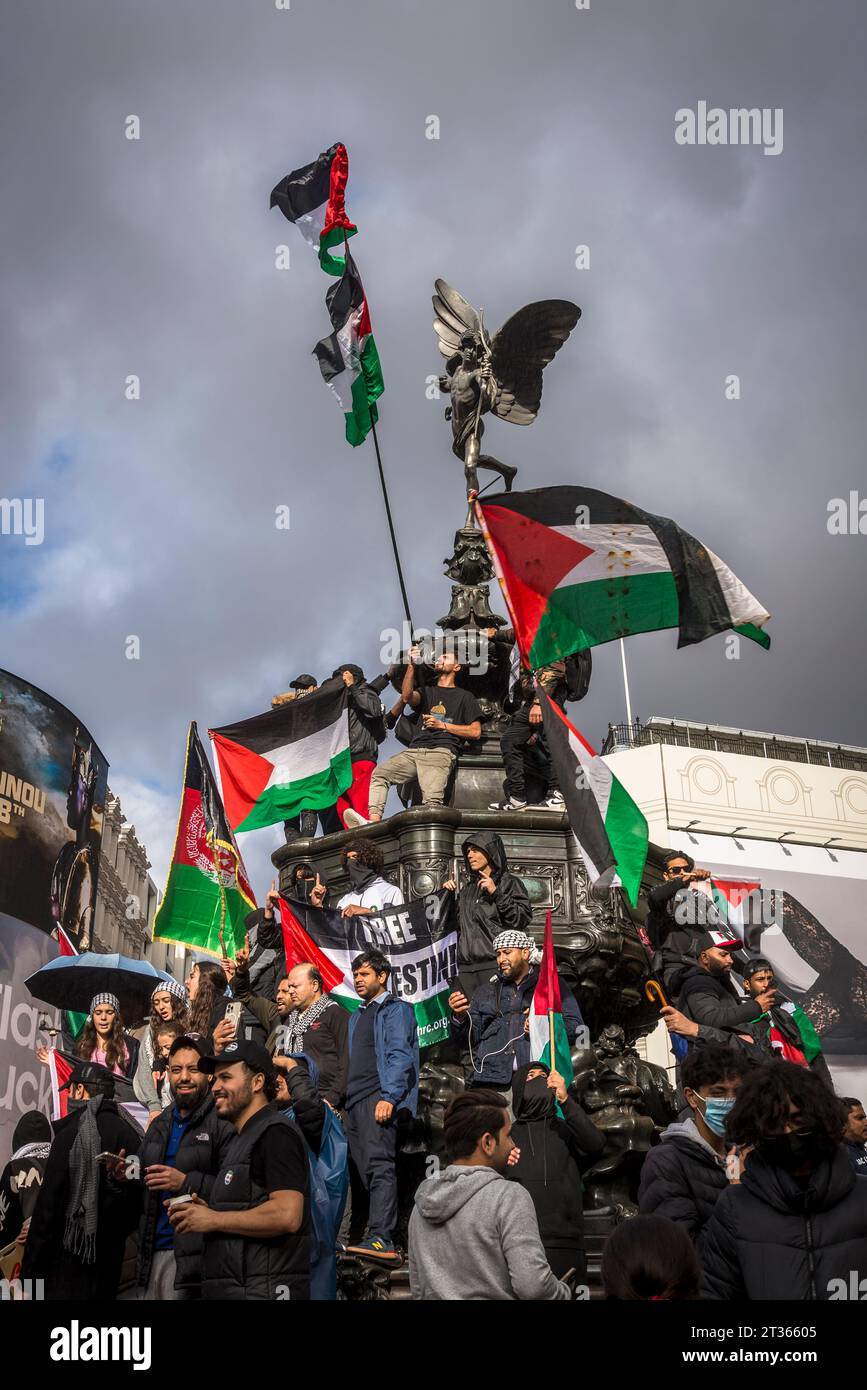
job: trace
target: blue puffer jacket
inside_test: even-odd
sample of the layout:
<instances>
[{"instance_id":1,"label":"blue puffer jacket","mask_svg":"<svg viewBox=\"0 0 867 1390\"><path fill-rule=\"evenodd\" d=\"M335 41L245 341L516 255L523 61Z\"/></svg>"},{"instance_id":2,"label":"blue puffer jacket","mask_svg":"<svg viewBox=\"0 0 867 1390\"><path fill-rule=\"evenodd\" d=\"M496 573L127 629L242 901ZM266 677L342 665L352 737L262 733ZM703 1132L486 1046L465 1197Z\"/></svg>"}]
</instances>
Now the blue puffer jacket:
<instances>
[{"instance_id":1,"label":"blue puffer jacket","mask_svg":"<svg viewBox=\"0 0 867 1390\"><path fill-rule=\"evenodd\" d=\"M389 994L380 1003L366 1006L375 1008L374 1042L382 1098L392 1103L397 1110L407 1109L414 1116L417 1110L420 1061L417 1026L414 1009L409 1005ZM354 1033L362 1011L357 1009L351 1016L349 1021L348 1044L351 1057Z\"/></svg>"},{"instance_id":2,"label":"blue puffer jacket","mask_svg":"<svg viewBox=\"0 0 867 1390\"><path fill-rule=\"evenodd\" d=\"M451 1036L463 1045L469 1045L474 1083L508 1087L514 1070L531 1062L529 1036L524 1032L525 1012L531 1007L533 994L539 977L538 968L532 968L518 987L504 979L482 985L473 993L469 1013L451 1020ZM561 980L561 996L562 1012L569 1042L573 1043L578 1029L583 1021L578 1004L570 990Z\"/></svg>"}]
</instances>

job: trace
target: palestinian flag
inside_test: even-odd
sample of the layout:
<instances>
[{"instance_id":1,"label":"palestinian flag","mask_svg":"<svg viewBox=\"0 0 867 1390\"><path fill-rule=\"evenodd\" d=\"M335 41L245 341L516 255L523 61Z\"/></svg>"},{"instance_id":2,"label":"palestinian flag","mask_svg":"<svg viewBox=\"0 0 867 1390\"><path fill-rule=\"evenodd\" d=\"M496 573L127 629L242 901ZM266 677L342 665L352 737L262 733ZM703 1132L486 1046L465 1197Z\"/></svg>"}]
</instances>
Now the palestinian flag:
<instances>
[{"instance_id":1,"label":"palestinian flag","mask_svg":"<svg viewBox=\"0 0 867 1390\"><path fill-rule=\"evenodd\" d=\"M597 755L555 702L540 688L538 692L549 755L564 797L568 819L591 881L605 886L622 885L632 905L636 906L648 848L648 826L644 815L603 759Z\"/></svg>"},{"instance_id":2,"label":"palestinian flag","mask_svg":"<svg viewBox=\"0 0 867 1390\"><path fill-rule=\"evenodd\" d=\"M348 723L348 693L345 685L335 683L263 714L229 726L209 730L218 761L226 812L233 831L248 831L284 821L307 809L318 810L329 808L351 784L352 776Z\"/></svg>"},{"instance_id":3,"label":"palestinian flag","mask_svg":"<svg viewBox=\"0 0 867 1390\"><path fill-rule=\"evenodd\" d=\"M800 1048L807 1066L822 1052L820 1039L812 1023L803 1009L793 1002L784 1002L777 1007L788 1014L800 1037ZM780 1051L784 1058L791 1060L798 1060L788 1056L789 1045L778 1029L774 1025L771 1020L770 1038L771 1046Z\"/></svg>"},{"instance_id":4,"label":"palestinian flag","mask_svg":"<svg viewBox=\"0 0 867 1390\"><path fill-rule=\"evenodd\" d=\"M770 640L761 629L770 616L722 560L671 520L646 512L626 501L592 489L564 486L500 495L476 502L476 513L502 587L525 663L533 670L574 653L627 635L673 627L679 628L678 647L696 643L728 628L767 647Z\"/></svg>"},{"instance_id":5,"label":"palestinian flag","mask_svg":"<svg viewBox=\"0 0 867 1390\"><path fill-rule=\"evenodd\" d=\"M347 251L345 268L340 280L328 290L326 300L334 331L329 337L319 341L313 351L318 360L323 379L332 388L344 413L346 439L354 447L363 442L378 417L376 401L383 392L384 384L376 345L372 332L368 305L356 265Z\"/></svg>"},{"instance_id":6,"label":"palestinian flag","mask_svg":"<svg viewBox=\"0 0 867 1390\"><path fill-rule=\"evenodd\" d=\"M747 936L747 928L757 923L761 931L761 900L753 899L752 894L761 891L761 883L757 881L729 880L712 877L709 882L713 900L720 915L731 929L733 936L739 939L739 943L751 945L751 936Z\"/></svg>"},{"instance_id":7,"label":"palestinian flag","mask_svg":"<svg viewBox=\"0 0 867 1390\"><path fill-rule=\"evenodd\" d=\"M188 733L183 789L174 847L165 892L154 919L153 940L173 941L210 954L232 956L244 945L246 913L257 906L233 835L230 829L205 751L198 737L196 723L192 722Z\"/></svg>"},{"instance_id":8,"label":"palestinian flag","mask_svg":"<svg viewBox=\"0 0 867 1390\"><path fill-rule=\"evenodd\" d=\"M413 1007L420 1049L448 1039L450 1014L447 1003L451 981L457 973L457 930L453 910L453 897L449 891L440 891L369 916L361 915L344 918L338 910L320 909L295 901L280 900L280 915L287 970L305 961L317 965L326 989L335 1001L352 1013L362 1005L353 985L351 963L358 954L374 945L384 953L390 964L389 991Z\"/></svg>"},{"instance_id":9,"label":"palestinian flag","mask_svg":"<svg viewBox=\"0 0 867 1390\"><path fill-rule=\"evenodd\" d=\"M271 191L270 207L279 207L285 217L297 227L306 241L317 251L322 268L330 275L342 275L344 268L344 259L330 255L332 248L356 233L357 229L345 212L345 195L349 169L347 147L337 142L314 162L289 174Z\"/></svg>"},{"instance_id":10,"label":"palestinian flag","mask_svg":"<svg viewBox=\"0 0 867 1390\"><path fill-rule=\"evenodd\" d=\"M530 1055L532 1060L539 1061L561 1074L568 1088L574 1077L570 1046L562 1013L560 985L553 946L551 913L549 909L546 919L542 960L529 1014Z\"/></svg>"},{"instance_id":11,"label":"palestinian flag","mask_svg":"<svg viewBox=\"0 0 867 1390\"><path fill-rule=\"evenodd\" d=\"M67 1026L73 1042L77 1039L87 1019L88 1014L67 1010L65 1011ZM57 931L58 935L59 955L63 957L73 957L79 954L71 939L58 923Z\"/></svg>"}]
</instances>

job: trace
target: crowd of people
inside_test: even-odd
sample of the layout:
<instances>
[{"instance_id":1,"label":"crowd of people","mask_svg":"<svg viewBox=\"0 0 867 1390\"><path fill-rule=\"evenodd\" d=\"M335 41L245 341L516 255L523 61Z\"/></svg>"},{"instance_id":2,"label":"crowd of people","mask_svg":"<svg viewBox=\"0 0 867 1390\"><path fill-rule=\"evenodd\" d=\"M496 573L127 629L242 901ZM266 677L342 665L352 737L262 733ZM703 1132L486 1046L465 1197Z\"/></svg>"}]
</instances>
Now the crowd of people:
<instances>
[{"instance_id":1,"label":"crowd of people","mask_svg":"<svg viewBox=\"0 0 867 1390\"><path fill-rule=\"evenodd\" d=\"M368 680L355 662L342 664L320 685L311 673L301 673L289 683L289 688L271 698L276 708L342 682L348 689L348 715L352 784L333 806L321 812L305 811L285 823L286 842L314 837L318 825L324 835L382 820L390 787L395 787L402 805L442 806L449 799L459 752L481 739L484 714L478 700L465 685L466 667L448 647L427 661L421 647L412 646L402 674L398 699L387 709L380 698L399 667ZM535 806L563 812L565 804L549 757L539 700L547 695L564 709L567 700L581 700L589 684L590 651L548 665L534 674L521 670L504 705L509 721L499 740L506 773L502 799L491 803L490 809L518 811ZM379 764L379 748L391 729L405 749ZM512 629L488 629L482 636L507 648L515 643Z\"/></svg>"},{"instance_id":2,"label":"crowd of people","mask_svg":"<svg viewBox=\"0 0 867 1390\"><path fill-rule=\"evenodd\" d=\"M451 1044L463 1063L464 1089L444 1109L442 1163L416 1187L407 1228L400 1195L400 1145L419 1104L421 1069L415 1012L390 989L390 961L374 948L351 961L357 1004L349 1011L331 995L315 962L285 963L276 884L247 920L248 940L232 961L199 960L184 984L162 980L153 991L147 1022L136 1034L125 1026L118 998L107 989L93 998L66 1087L67 1113L52 1125L36 1112L22 1117L0 1185L0 1248L18 1242L23 1278L42 1279L49 1299L335 1299L341 1259L407 1270L414 1299L567 1299L587 1296L583 1198L586 1175L609 1151L609 1137L582 1105L582 1092L531 1051L529 1017L541 957L531 933L531 902L499 836L486 830L463 840L461 880L447 879L458 927L457 971L448 996ZM817 1040L780 989L768 959L748 956L707 906L706 873L682 852L666 855L662 883L651 891L644 933L665 999L662 1016L678 1042L677 1119L659 1130L641 1168L636 1215L616 1225L605 1246L600 1274L605 1295L619 1299L825 1299L854 1270L867 1276L867 1120L859 1099L836 1096ZM335 894L309 863L296 864L286 896L349 916L375 914L404 900L386 877L379 846L361 835L342 851L348 890ZM570 1045L582 1027L581 1007L566 979L560 979L562 1015ZM124 1102L132 1094L147 1115L142 1128Z\"/></svg>"}]
</instances>

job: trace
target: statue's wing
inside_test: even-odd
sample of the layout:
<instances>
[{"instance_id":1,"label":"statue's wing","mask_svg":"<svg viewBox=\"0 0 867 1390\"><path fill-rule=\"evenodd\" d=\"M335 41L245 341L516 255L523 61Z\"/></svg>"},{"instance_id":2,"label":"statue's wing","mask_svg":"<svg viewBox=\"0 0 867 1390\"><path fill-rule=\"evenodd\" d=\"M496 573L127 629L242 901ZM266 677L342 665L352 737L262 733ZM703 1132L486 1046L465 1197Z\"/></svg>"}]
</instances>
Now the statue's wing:
<instances>
[{"instance_id":1,"label":"statue's wing","mask_svg":"<svg viewBox=\"0 0 867 1390\"><path fill-rule=\"evenodd\" d=\"M491 345L491 366L497 389L492 412L500 418L518 424L527 425L535 419L541 403L543 370L566 340L580 317L581 311L577 305L564 300L545 300L526 305L511 317L496 334Z\"/></svg>"},{"instance_id":2,"label":"statue's wing","mask_svg":"<svg viewBox=\"0 0 867 1390\"><path fill-rule=\"evenodd\" d=\"M431 299L436 316L433 326L438 338L439 349L444 358L449 359L459 350L461 336L468 331L479 337L481 330L481 324L479 314L459 293L440 278L435 281L436 292Z\"/></svg>"}]
</instances>

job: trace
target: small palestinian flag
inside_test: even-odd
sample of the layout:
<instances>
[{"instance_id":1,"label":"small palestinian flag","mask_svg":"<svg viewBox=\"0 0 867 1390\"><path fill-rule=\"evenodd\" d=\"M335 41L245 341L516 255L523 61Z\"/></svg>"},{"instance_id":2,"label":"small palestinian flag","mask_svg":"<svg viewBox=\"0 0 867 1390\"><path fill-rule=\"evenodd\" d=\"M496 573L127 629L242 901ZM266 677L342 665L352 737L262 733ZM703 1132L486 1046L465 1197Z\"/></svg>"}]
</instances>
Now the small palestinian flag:
<instances>
[{"instance_id":1,"label":"small palestinian flag","mask_svg":"<svg viewBox=\"0 0 867 1390\"><path fill-rule=\"evenodd\" d=\"M329 337L319 341L313 351L318 360L323 379L332 388L344 413L346 439L354 447L361 444L379 417L375 401L383 394L384 384L376 345L372 332L368 305L357 267L347 252L345 269L339 282L328 290L326 300L334 331Z\"/></svg>"},{"instance_id":2,"label":"small palestinian flag","mask_svg":"<svg viewBox=\"0 0 867 1390\"><path fill-rule=\"evenodd\" d=\"M346 686L335 683L263 714L229 726L209 730L219 765L221 782L228 820L234 831L246 831L271 825L293 817L303 810L320 810L331 807L353 781L348 726L348 694Z\"/></svg>"},{"instance_id":3,"label":"small palestinian flag","mask_svg":"<svg viewBox=\"0 0 867 1390\"><path fill-rule=\"evenodd\" d=\"M562 1011L560 986L553 946L551 910L546 915L543 955L529 1013L530 1056L533 1061L540 1061L561 1075L568 1088L574 1077L570 1046Z\"/></svg>"},{"instance_id":4,"label":"small palestinian flag","mask_svg":"<svg viewBox=\"0 0 867 1390\"><path fill-rule=\"evenodd\" d=\"M734 936L738 937L741 943L751 944L751 936L747 936L747 928L757 924L761 927L761 897L753 898L754 893L761 894L761 883L756 881L728 880L712 877L709 881L713 900L721 917L731 929Z\"/></svg>"},{"instance_id":5,"label":"small palestinian flag","mask_svg":"<svg viewBox=\"0 0 867 1390\"><path fill-rule=\"evenodd\" d=\"M198 737L196 723L192 722L188 733L183 789L173 854L164 895L154 920L153 939L176 942L210 954L232 956L244 945L246 913L257 906L233 835L230 829L205 751Z\"/></svg>"},{"instance_id":6,"label":"small palestinian flag","mask_svg":"<svg viewBox=\"0 0 867 1390\"><path fill-rule=\"evenodd\" d=\"M800 1037L800 1047L806 1064L810 1065L822 1051L820 1039L811 1021L801 1006L791 1002L784 1002L777 1007L788 1014ZM798 1060L788 1055L789 1044L771 1019L770 1038L771 1046L780 1052L786 1060Z\"/></svg>"},{"instance_id":7,"label":"small palestinian flag","mask_svg":"<svg viewBox=\"0 0 867 1390\"><path fill-rule=\"evenodd\" d=\"M762 630L770 615L720 559L672 520L646 512L626 501L592 489L564 486L500 495L476 502L476 513L504 593L524 661L533 670L574 653L627 635L673 627L679 628L678 647L696 643L728 628L767 647L770 640Z\"/></svg>"},{"instance_id":8,"label":"small palestinian flag","mask_svg":"<svg viewBox=\"0 0 867 1390\"><path fill-rule=\"evenodd\" d=\"M285 217L297 227L306 241L317 251L322 268L330 275L342 275L344 268L344 259L330 255L332 247L342 244L358 231L345 212L345 194L349 168L346 146L337 142L314 162L289 174L271 191L270 207L279 207Z\"/></svg>"},{"instance_id":9,"label":"small palestinian flag","mask_svg":"<svg viewBox=\"0 0 867 1390\"><path fill-rule=\"evenodd\" d=\"M636 906L648 848L648 826L644 815L603 759L597 755L555 702L540 689L539 696L549 755L565 800L567 816L591 881L606 886L622 885L632 905Z\"/></svg>"}]
</instances>

